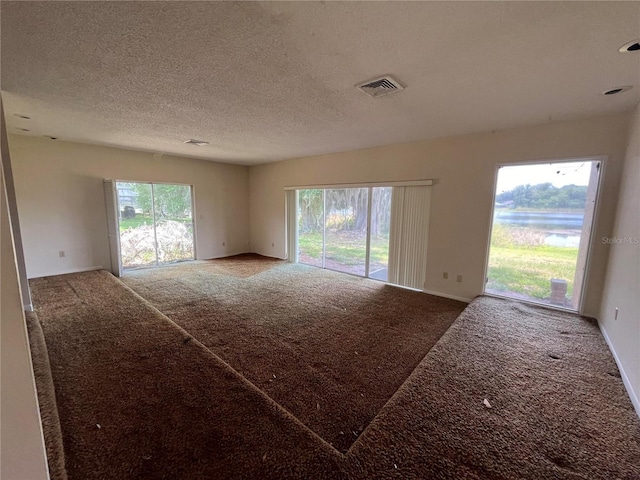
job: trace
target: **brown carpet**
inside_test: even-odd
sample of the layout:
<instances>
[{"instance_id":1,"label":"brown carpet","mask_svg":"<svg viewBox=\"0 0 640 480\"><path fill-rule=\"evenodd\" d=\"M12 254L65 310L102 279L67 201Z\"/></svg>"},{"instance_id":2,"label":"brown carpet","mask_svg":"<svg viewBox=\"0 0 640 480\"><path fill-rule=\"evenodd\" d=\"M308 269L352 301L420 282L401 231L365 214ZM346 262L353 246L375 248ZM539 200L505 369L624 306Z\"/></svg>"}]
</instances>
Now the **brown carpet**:
<instances>
[{"instance_id":1,"label":"brown carpet","mask_svg":"<svg viewBox=\"0 0 640 480\"><path fill-rule=\"evenodd\" d=\"M177 326L107 272L102 271L37 279L30 282L37 311L47 343L63 437L67 474L71 480L103 479L308 478L341 478L339 465L343 460L338 453Z\"/></svg>"},{"instance_id":2,"label":"brown carpet","mask_svg":"<svg viewBox=\"0 0 640 480\"><path fill-rule=\"evenodd\" d=\"M54 383L52 377L47 348L41 326L36 314L32 312L25 312L28 333L38 400L47 456L50 478L52 480L66 480L67 476L65 467L64 450L60 422L56 403Z\"/></svg>"},{"instance_id":3,"label":"brown carpet","mask_svg":"<svg viewBox=\"0 0 640 480\"><path fill-rule=\"evenodd\" d=\"M595 322L576 315L489 297L477 297L467 308L421 363L394 397L382 410L349 454L361 464L360 478L389 478L397 464L402 478L553 479L609 480L613 479L640 480L640 422L627 395L614 360ZM486 398L492 408L483 405Z\"/></svg>"},{"instance_id":4,"label":"brown carpet","mask_svg":"<svg viewBox=\"0 0 640 480\"><path fill-rule=\"evenodd\" d=\"M162 314L106 273L91 272L31 281L34 299L48 345L64 441L68 475L71 480L97 478L308 478L577 479L640 479L640 423L625 392L617 370L596 325L578 316L480 296L465 310L343 456ZM294 288L305 272L289 265L274 267ZM339 300L353 309L348 291Z\"/></svg>"},{"instance_id":5,"label":"brown carpet","mask_svg":"<svg viewBox=\"0 0 640 480\"><path fill-rule=\"evenodd\" d=\"M201 262L212 267L217 271L226 275L242 278L250 277L274 267L275 266L287 263L282 260L254 254L241 254L229 257L221 258L206 262ZM191 264L192 263L175 265L177 268L185 267ZM148 272L150 270L143 270Z\"/></svg>"},{"instance_id":6,"label":"brown carpet","mask_svg":"<svg viewBox=\"0 0 640 480\"><path fill-rule=\"evenodd\" d=\"M242 275L229 275L235 264L229 259L179 265L169 268L140 270L126 275L122 280L162 312L182 327L335 448L344 453L352 444L465 307L465 303L389 286L381 283L306 266L269 262L262 257L243 256L237 263ZM251 278L247 274L251 269L247 264L255 266Z\"/></svg>"}]
</instances>

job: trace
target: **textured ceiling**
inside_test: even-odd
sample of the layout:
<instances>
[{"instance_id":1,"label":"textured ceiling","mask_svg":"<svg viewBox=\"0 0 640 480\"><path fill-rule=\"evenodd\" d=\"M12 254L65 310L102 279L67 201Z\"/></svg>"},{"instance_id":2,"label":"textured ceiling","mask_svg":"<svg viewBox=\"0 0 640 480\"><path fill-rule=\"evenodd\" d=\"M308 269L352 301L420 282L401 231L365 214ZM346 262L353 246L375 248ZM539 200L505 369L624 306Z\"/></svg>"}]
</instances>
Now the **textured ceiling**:
<instances>
[{"instance_id":1,"label":"textured ceiling","mask_svg":"<svg viewBox=\"0 0 640 480\"><path fill-rule=\"evenodd\" d=\"M629 109L640 100L640 53L620 54L619 46L640 35L640 2L214 2L1 2L1 86L10 131L28 127L28 135L50 135L64 139L247 164L389 144L610 113ZM375 100L354 88L355 84L383 74L393 74L407 89ZM620 85L636 85L631 91L607 98L599 92ZM188 138L210 141L205 148L181 143ZM15 113L31 116L31 121L14 117Z\"/></svg>"}]
</instances>

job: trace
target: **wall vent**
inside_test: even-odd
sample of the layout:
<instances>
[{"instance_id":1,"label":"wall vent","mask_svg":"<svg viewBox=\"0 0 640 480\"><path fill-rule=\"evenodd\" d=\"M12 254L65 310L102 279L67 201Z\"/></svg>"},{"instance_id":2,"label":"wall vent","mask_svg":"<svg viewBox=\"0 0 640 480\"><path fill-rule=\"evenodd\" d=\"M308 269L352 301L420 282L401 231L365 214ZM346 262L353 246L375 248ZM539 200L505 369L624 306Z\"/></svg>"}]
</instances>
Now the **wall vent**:
<instances>
[{"instance_id":1,"label":"wall vent","mask_svg":"<svg viewBox=\"0 0 640 480\"><path fill-rule=\"evenodd\" d=\"M403 90L404 88L399 82L390 76L384 76L356 85L357 88L362 91L375 98L397 92Z\"/></svg>"},{"instance_id":2,"label":"wall vent","mask_svg":"<svg viewBox=\"0 0 640 480\"><path fill-rule=\"evenodd\" d=\"M209 144L209 142L200 140L192 139L190 139L183 142L186 144L190 144L200 146L204 146Z\"/></svg>"}]
</instances>

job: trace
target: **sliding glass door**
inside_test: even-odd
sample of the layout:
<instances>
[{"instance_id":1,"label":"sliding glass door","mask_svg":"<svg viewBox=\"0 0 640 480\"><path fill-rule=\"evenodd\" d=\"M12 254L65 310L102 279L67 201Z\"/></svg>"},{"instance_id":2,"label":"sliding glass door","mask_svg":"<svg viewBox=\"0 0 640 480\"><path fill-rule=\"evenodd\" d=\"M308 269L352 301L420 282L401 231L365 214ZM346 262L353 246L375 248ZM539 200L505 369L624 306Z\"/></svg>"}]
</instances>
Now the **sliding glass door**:
<instances>
[{"instance_id":1,"label":"sliding glass door","mask_svg":"<svg viewBox=\"0 0 640 480\"><path fill-rule=\"evenodd\" d=\"M324 267L329 269L362 276L366 276L367 240L368 234L367 221L369 188L325 189L325 208Z\"/></svg>"},{"instance_id":2,"label":"sliding glass door","mask_svg":"<svg viewBox=\"0 0 640 480\"><path fill-rule=\"evenodd\" d=\"M194 259L194 228L192 210L192 187L188 185L161 184L134 182L116 182L118 210L118 227L120 238L120 254L123 268L127 269L161 265L178 261Z\"/></svg>"},{"instance_id":3,"label":"sliding glass door","mask_svg":"<svg viewBox=\"0 0 640 480\"><path fill-rule=\"evenodd\" d=\"M371 204L370 238L369 261L369 277L383 281L388 281L389 243L390 236L392 187L377 187L372 189Z\"/></svg>"},{"instance_id":4,"label":"sliding glass door","mask_svg":"<svg viewBox=\"0 0 640 480\"><path fill-rule=\"evenodd\" d=\"M389 246L391 200L392 187L364 187L355 188L308 189L297 191L297 222L297 262L305 264L385 281L387 277Z\"/></svg>"},{"instance_id":5,"label":"sliding glass door","mask_svg":"<svg viewBox=\"0 0 640 480\"><path fill-rule=\"evenodd\" d=\"M323 267L324 253L324 230L325 226L324 211L324 190L318 189L308 189L298 191L298 219L297 226L298 232L297 236L298 240L298 262L318 267Z\"/></svg>"},{"instance_id":6,"label":"sliding glass door","mask_svg":"<svg viewBox=\"0 0 640 480\"><path fill-rule=\"evenodd\" d=\"M157 251L157 264L163 264L194 259L194 245L191 185L152 184L153 194L153 202Z\"/></svg>"},{"instance_id":7,"label":"sliding glass door","mask_svg":"<svg viewBox=\"0 0 640 480\"><path fill-rule=\"evenodd\" d=\"M116 182L118 207L118 222L120 238L120 254L123 268L135 268L152 266L156 265L155 221L151 206L152 192L152 185L147 183Z\"/></svg>"}]
</instances>

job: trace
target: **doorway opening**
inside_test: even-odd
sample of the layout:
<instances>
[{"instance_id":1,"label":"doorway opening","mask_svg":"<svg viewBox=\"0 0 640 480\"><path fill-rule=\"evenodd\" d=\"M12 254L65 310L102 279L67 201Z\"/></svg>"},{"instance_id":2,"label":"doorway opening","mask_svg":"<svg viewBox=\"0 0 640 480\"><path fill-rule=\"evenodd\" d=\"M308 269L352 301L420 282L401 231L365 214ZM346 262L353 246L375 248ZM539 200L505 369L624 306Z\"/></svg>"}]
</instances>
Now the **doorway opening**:
<instances>
[{"instance_id":1,"label":"doorway opening","mask_svg":"<svg viewBox=\"0 0 640 480\"><path fill-rule=\"evenodd\" d=\"M582 294L598 190L601 160L573 160L554 163L500 166L498 170L493 211L485 289L485 293L545 304L576 311L580 310Z\"/></svg>"},{"instance_id":2,"label":"doorway opening","mask_svg":"<svg viewBox=\"0 0 640 480\"><path fill-rule=\"evenodd\" d=\"M121 264L123 269L128 269L163 265L180 261L195 259L192 186L187 185L134 182L116 182L117 197L117 215Z\"/></svg>"}]
</instances>

